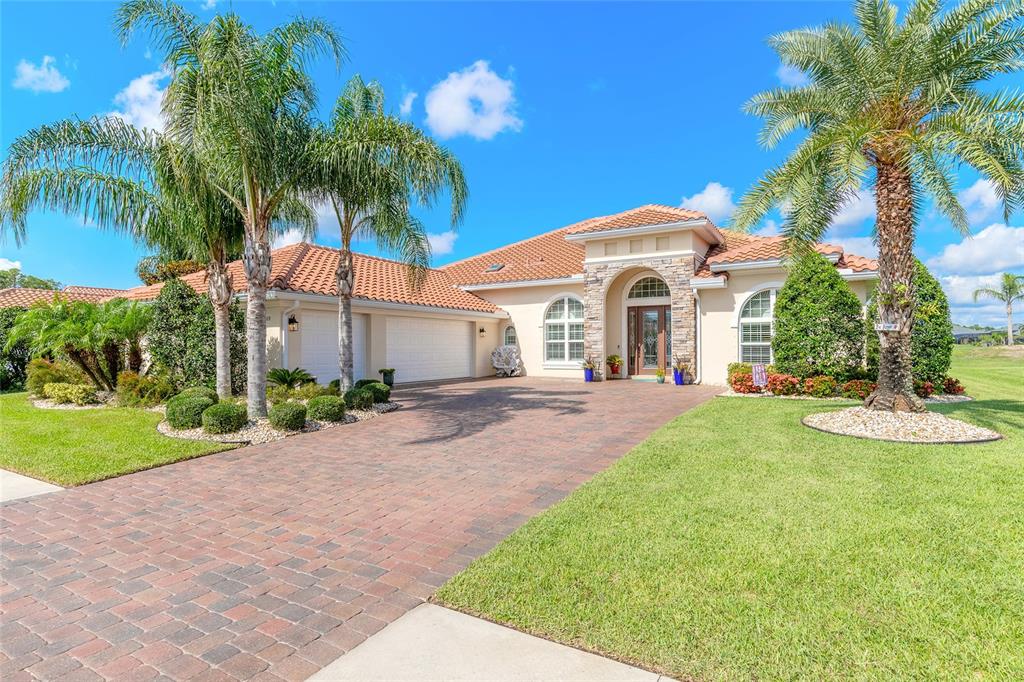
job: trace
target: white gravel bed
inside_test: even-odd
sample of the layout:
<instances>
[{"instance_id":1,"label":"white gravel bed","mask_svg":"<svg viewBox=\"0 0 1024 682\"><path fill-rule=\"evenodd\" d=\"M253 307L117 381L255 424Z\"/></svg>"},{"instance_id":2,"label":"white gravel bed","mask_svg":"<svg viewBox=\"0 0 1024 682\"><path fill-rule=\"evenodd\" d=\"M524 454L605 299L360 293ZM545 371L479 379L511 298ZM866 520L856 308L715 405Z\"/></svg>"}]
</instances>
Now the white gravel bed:
<instances>
[{"instance_id":1,"label":"white gravel bed","mask_svg":"<svg viewBox=\"0 0 1024 682\"><path fill-rule=\"evenodd\" d=\"M803 425L825 432L868 439L912 443L971 443L992 441L1002 438L1001 434L934 412L915 413L903 412L894 413L870 410L859 406L830 412L808 415L802 421Z\"/></svg>"},{"instance_id":2,"label":"white gravel bed","mask_svg":"<svg viewBox=\"0 0 1024 682\"><path fill-rule=\"evenodd\" d=\"M938 404L959 403L973 400L973 398L965 394L953 395L955 394L937 394L925 399L925 403Z\"/></svg>"},{"instance_id":3,"label":"white gravel bed","mask_svg":"<svg viewBox=\"0 0 1024 682\"><path fill-rule=\"evenodd\" d=\"M282 431L272 428L268 419L251 420L239 431L226 434L210 434L205 432L202 427L191 429L174 429L165 421L161 421L156 427L160 433L170 437L194 440L201 440L228 443L259 444L272 442L300 433L307 433L331 428L373 418L385 413L396 410L400 405L396 402L375 404L371 410L350 410L346 412L344 422L327 422L308 420L302 431Z\"/></svg>"},{"instance_id":4,"label":"white gravel bed","mask_svg":"<svg viewBox=\"0 0 1024 682\"><path fill-rule=\"evenodd\" d=\"M851 399L838 396L826 397L822 398L806 395L777 395L769 393L739 393L730 389L716 396L720 397L755 398L771 398L795 400L832 401L847 401Z\"/></svg>"},{"instance_id":5,"label":"white gravel bed","mask_svg":"<svg viewBox=\"0 0 1024 682\"><path fill-rule=\"evenodd\" d=\"M77 405L73 403L57 403L48 399L32 399L32 405L37 408L41 409L64 410L93 410L107 407L109 406L101 402L85 405Z\"/></svg>"}]
</instances>

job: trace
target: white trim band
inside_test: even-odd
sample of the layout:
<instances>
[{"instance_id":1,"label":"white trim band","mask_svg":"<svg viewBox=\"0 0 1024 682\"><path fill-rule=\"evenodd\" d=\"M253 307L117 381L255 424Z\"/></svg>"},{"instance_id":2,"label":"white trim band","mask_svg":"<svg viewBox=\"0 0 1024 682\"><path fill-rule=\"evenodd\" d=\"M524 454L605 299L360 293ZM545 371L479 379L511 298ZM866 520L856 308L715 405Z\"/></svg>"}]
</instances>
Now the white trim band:
<instances>
[{"instance_id":1,"label":"white trim band","mask_svg":"<svg viewBox=\"0 0 1024 682\"><path fill-rule=\"evenodd\" d=\"M458 286L458 288L468 292L512 288L516 288L538 286L554 286L569 283L584 282L584 274L575 274L570 276L561 278L510 281L506 282L486 283L463 285Z\"/></svg>"}]
</instances>

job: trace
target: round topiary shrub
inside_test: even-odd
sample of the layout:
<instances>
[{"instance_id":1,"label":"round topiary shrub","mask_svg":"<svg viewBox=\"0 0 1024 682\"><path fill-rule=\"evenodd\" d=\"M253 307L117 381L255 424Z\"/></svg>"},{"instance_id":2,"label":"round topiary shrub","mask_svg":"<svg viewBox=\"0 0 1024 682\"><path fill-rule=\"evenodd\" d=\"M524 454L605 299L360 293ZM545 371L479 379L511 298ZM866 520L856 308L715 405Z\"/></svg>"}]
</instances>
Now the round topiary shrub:
<instances>
[{"instance_id":1,"label":"round topiary shrub","mask_svg":"<svg viewBox=\"0 0 1024 682\"><path fill-rule=\"evenodd\" d=\"M215 389L204 386L191 386L193 387L188 387L179 392L178 395L188 395L204 397L215 403L219 402L219 397Z\"/></svg>"},{"instance_id":2,"label":"round topiary shrub","mask_svg":"<svg viewBox=\"0 0 1024 682\"><path fill-rule=\"evenodd\" d=\"M391 387L381 382L374 382L364 386L362 390L368 391L372 394L374 403L387 403L390 399Z\"/></svg>"},{"instance_id":3,"label":"round topiary shrub","mask_svg":"<svg viewBox=\"0 0 1024 682\"><path fill-rule=\"evenodd\" d=\"M351 409L363 410L367 410L371 409L374 401L374 394L364 388L353 388L346 392L344 396L344 401L347 407Z\"/></svg>"},{"instance_id":4,"label":"round topiary shrub","mask_svg":"<svg viewBox=\"0 0 1024 682\"><path fill-rule=\"evenodd\" d=\"M275 428L281 430L295 431L302 429L305 425L307 413L306 407L300 403L292 402L286 402L273 406L268 413L270 424Z\"/></svg>"},{"instance_id":5,"label":"round topiary shrub","mask_svg":"<svg viewBox=\"0 0 1024 682\"><path fill-rule=\"evenodd\" d=\"M353 388L359 389L363 388L368 385L379 382L375 379L366 378L358 380L354 383Z\"/></svg>"},{"instance_id":6,"label":"round topiary shrub","mask_svg":"<svg viewBox=\"0 0 1024 682\"><path fill-rule=\"evenodd\" d=\"M206 396L183 392L168 400L166 407L166 419L173 428L180 429L187 429L196 428L202 425L202 416L205 410L217 403Z\"/></svg>"},{"instance_id":7,"label":"round topiary shrub","mask_svg":"<svg viewBox=\"0 0 1024 682\"><path fill-rule=\"evenodd\" d=\"M341 397L330 395L322 395L311 399L307 405L307 415L309 419L319 421L339 422L343 420L345 416L345 402Z\"/></svg>"},{"instance_id":8,"label":"round topiary shrub","mask_svg":"<svg viewBox=\"0 0 1024 682\"><path fill-rule=\"evenodd\" d=\"M201 420L204 431L213 434L222 434L235 432L244 427L248 420L245 406L226 402L211 405L202 414Z\"/></svg>"}]
</instances>

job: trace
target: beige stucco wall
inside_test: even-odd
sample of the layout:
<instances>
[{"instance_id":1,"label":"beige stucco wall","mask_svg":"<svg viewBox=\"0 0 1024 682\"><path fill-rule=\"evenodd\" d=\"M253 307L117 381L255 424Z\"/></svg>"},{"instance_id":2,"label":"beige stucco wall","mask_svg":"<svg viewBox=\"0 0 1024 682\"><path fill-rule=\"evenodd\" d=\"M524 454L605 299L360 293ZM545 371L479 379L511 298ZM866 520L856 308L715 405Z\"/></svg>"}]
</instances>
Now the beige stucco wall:
<instances>
[{"instance_id":1,"label":"beige stucco wall","mask_svg":"<svg viewBox=\"0 0 1024 682\"><path fill-rule=\"evenodd\" d=\"M545 367L543 360L543 316L550 302L562 296L572 295L583 301L584 295L582 282L567 282L562 284L527 287L519 287L500 290L483 290L474 293L500 307L510 315L510 320L496 325L495 344L490 347L500 344L504 328L508 323L515 326L526 374L531 376L564 377L577 378L581 376L581 370L577 368L559 368Z\"/></svg>"},{"instance_id":2,"label":"beige stucco wall","mask_svg":"<svg viewBox=\"0 0 1024 682\"><path fill-rule=\"evenodd\" d=\"M619 260L632 258L659 257L686 252L694 252L703 257L709 246L700 236L687 229L678 229L670 231L605 239L595 238L584 241L585 257L588 262L601 262L609 260ZM663 242L663 248L658 248L658 237L668 239L667 247Z\"/></svg>"},{"instance_id":3,"label":"beige stucco wall","mask_svg":"<svg viewBox=\"0 0 1024 682\"><path fill-rule=\"evenodd\" d=\"M727 378L727 365L739 360L738 324L738 312L750 296L763 289L782 287L787 273L781 268L758 270L749 274L738 272L729 276L727 289L704 289L699 291L700 307L700 356L702 384L725 385ZM866 301L871 282L854 281L847 283L862 302Z\"/></svg>"}]
</instances>

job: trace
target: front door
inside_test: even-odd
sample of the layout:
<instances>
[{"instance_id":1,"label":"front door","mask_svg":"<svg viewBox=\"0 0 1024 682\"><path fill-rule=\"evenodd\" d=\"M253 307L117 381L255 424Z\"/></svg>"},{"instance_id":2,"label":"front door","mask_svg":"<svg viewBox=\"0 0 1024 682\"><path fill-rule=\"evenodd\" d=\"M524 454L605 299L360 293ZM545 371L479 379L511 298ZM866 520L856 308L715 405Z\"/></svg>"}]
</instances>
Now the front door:
<instances>
[{"instance_id":1,"label":"front door","mask_svg":"<svg viewBox=\"0 0 1024 682\"><path fill-rule=\"evenodd\" d=\"M641 306L628 308L627 324L628 330L628 346L630 350L628 361L629 375L646 374L654 374L659 369L666 370L671 357L671 306L661 306Z\"/></svg>"}]
</instances>

